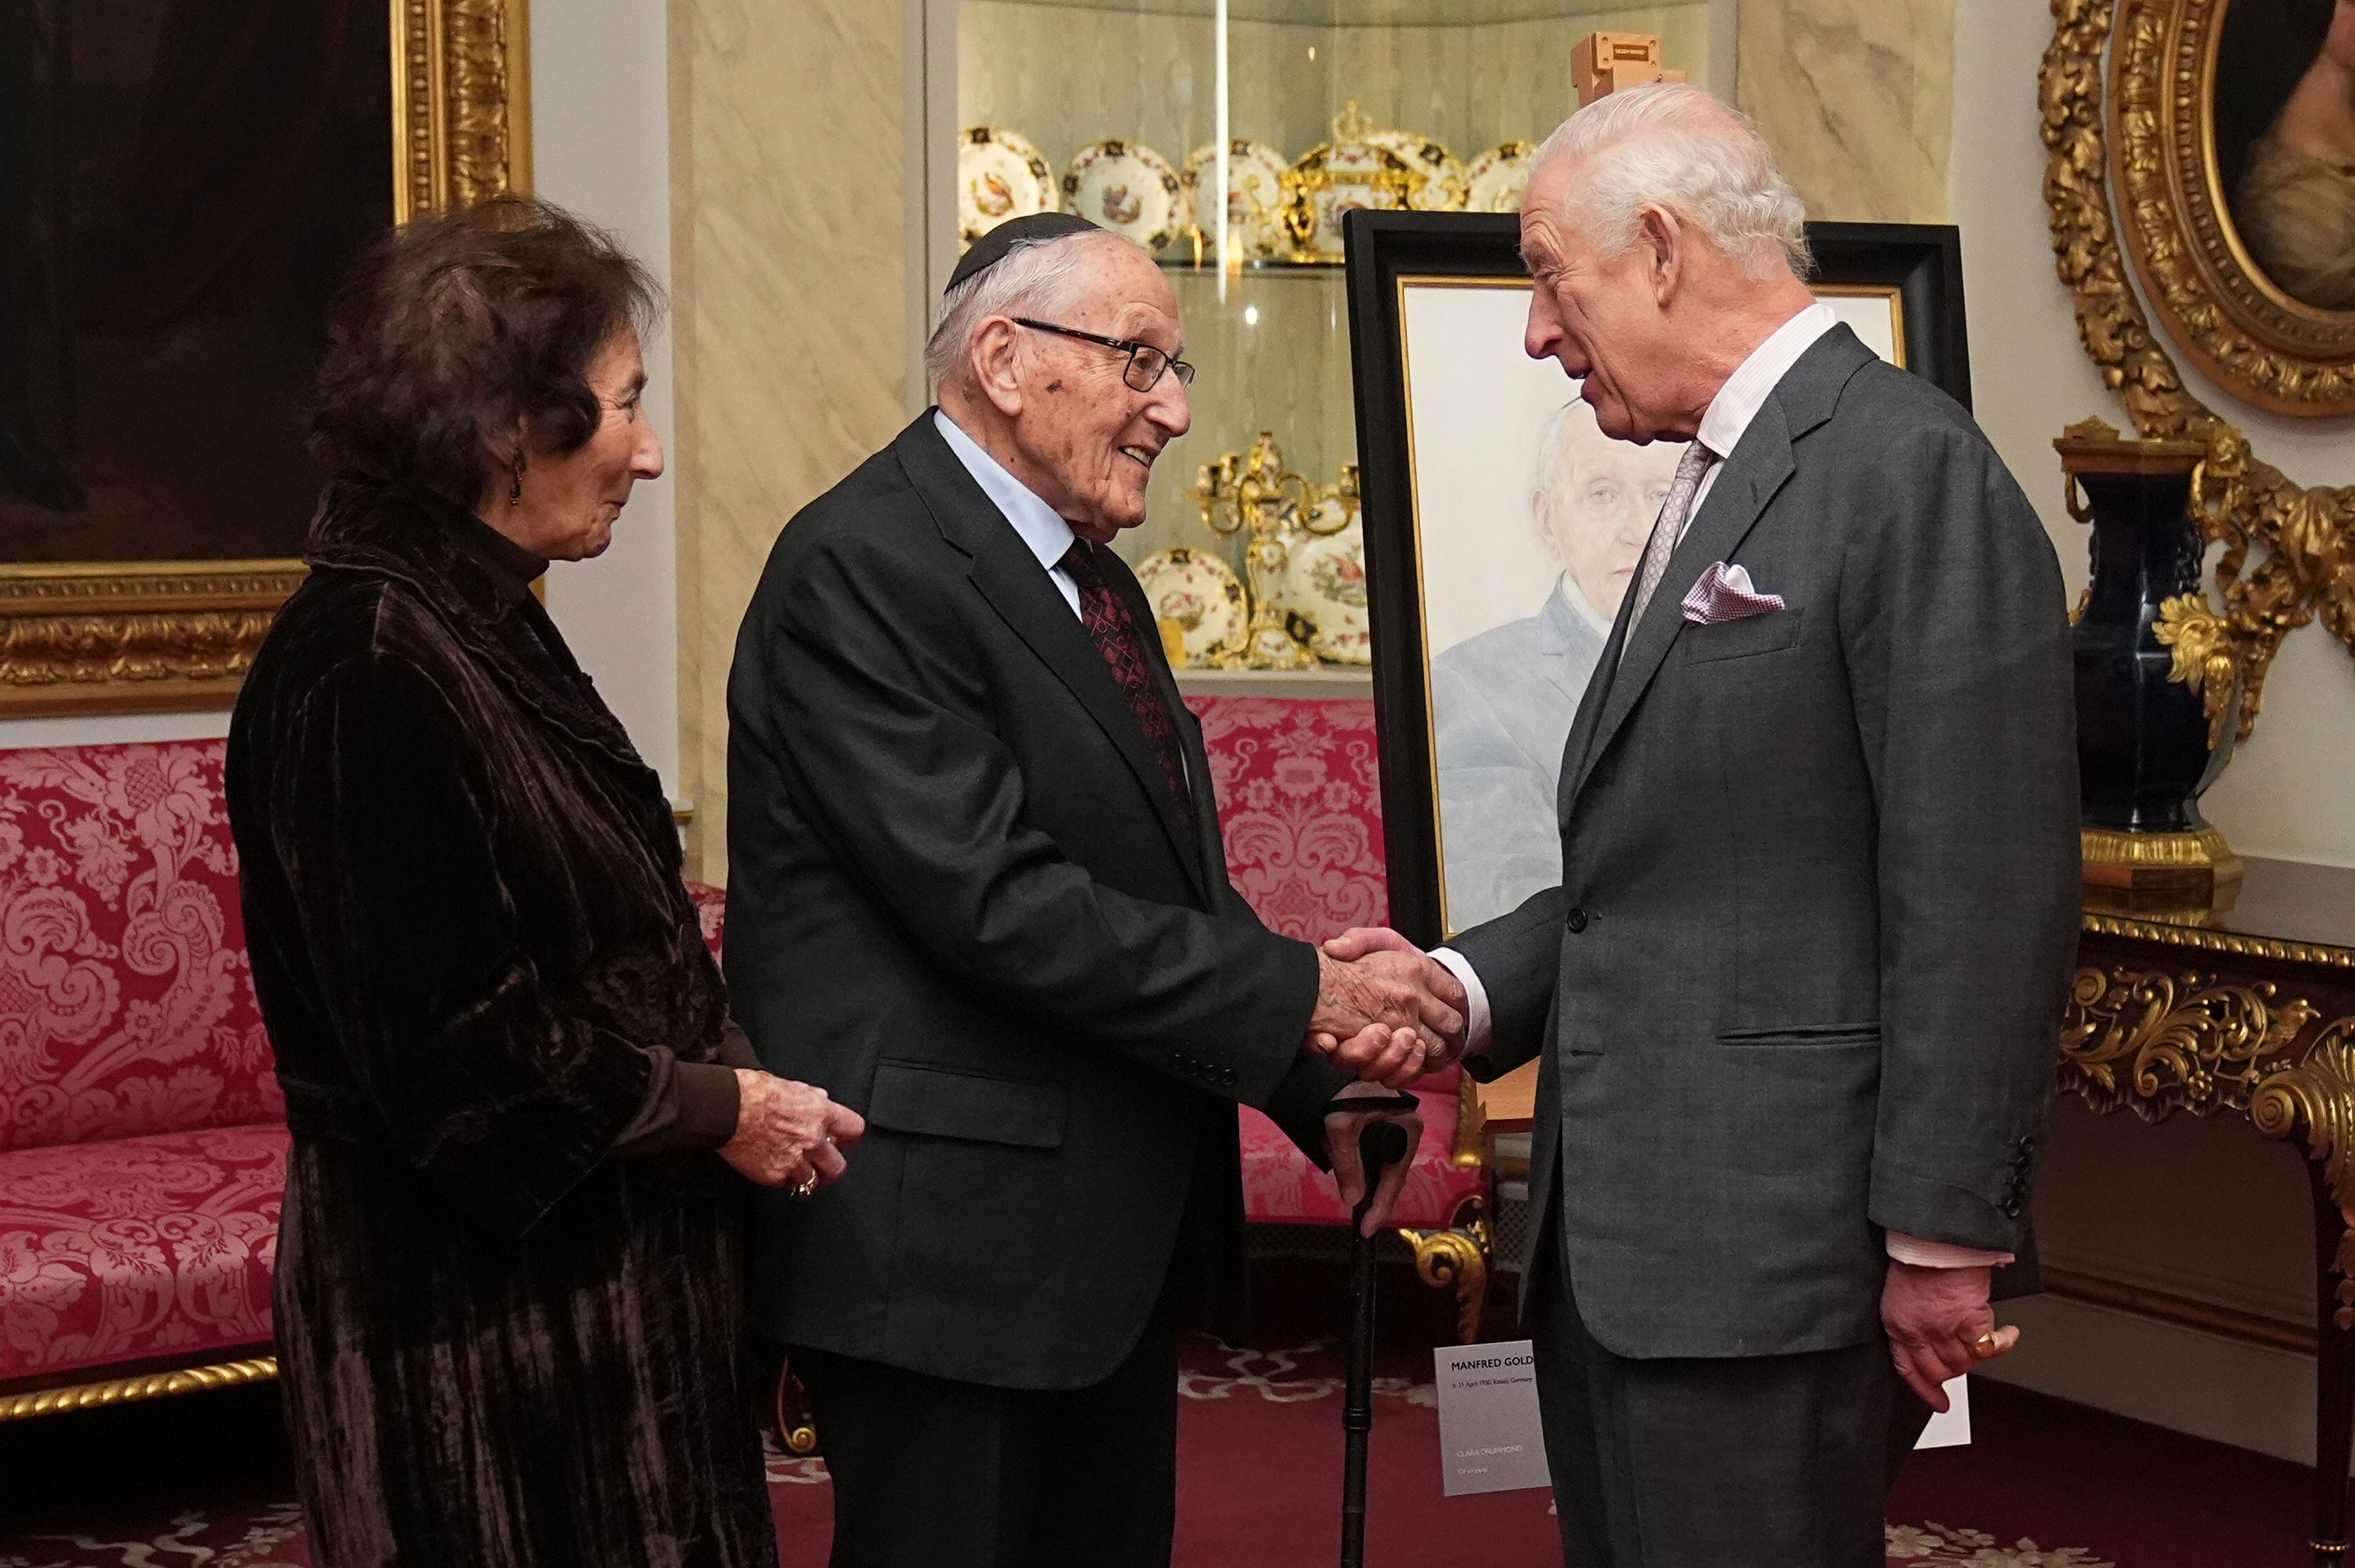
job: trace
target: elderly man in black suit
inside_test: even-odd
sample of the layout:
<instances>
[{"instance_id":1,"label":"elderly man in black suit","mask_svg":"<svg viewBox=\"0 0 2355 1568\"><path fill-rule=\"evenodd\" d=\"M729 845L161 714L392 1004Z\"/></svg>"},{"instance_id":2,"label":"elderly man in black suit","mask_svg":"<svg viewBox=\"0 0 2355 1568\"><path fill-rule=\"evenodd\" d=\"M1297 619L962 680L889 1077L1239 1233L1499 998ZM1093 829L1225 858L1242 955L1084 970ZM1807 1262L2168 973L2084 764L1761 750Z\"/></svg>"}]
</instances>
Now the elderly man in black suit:
<instances>
[{"instance_id":1,"label":"elderly man in black suit","mask_svg":"<svg viewBox=\"0 0 2355 1568\"><path fill-rule=\"evenodd\" d=\"M1665 85L1606 96L1576 114L1540 149L1520 222L1533 287L1525 350L1558 360L1614 438L1689 442L1566 742L1558 798L1561 880L1442 950L1470 989L1472 1072L1486 1077L1540 1057L1530 1192L1540 1209L1528 1284L1549 1453L1569 1563L1582 1568L1879 1568L1884 1492L1949 1379L2015 1342L1990 1312L1991 1270L2029 1252L2027 1208L2078 915L2078 826L2068 629L2058 567L2035 514L1969 415L1930 386L1879 360L1807 290L1802 207L1748 122L1697 89ZM1394 934L1355 932L1333 954L1405 948Z\"/></svg>"},{"instance_id":2,"label":"elderly man in black suit","mask_svg":"<svg viewBox=\"0 0 2355 1568\"><path fill-rule=\"evenodd\" d=\"M736 1009L763 1059L864 1113L870 1128L853 1172L811 1202L766 1204L756 1234L756 1321L791 1353L811 1393L836 1492L835 1565L1166 1564L1175 1520L1176 1338L1181 1323L1231 1321L1241 1278L1238 1101L1264 1109L1358 1198L1355 1139L1371 1112L1328 1109L1339 1090L1412 1079L1427 1053L1460 1046L1462 990L1444 968L1412 953L1344 962L1265 930L1229 884L1200 730L1178 694L1142 591L1107 543L1143 518L1150 467L1188 425L1188 366L1173 291L1146 252L1080 219L1049 215L1007 224L974 247L954 275L927 356L941 404L795 518L779 538L741 628L731 680L729 978ZM1391 1169L1368 1223L1385 1215L1403 1171Z\"/></svg>"}]
</instances>

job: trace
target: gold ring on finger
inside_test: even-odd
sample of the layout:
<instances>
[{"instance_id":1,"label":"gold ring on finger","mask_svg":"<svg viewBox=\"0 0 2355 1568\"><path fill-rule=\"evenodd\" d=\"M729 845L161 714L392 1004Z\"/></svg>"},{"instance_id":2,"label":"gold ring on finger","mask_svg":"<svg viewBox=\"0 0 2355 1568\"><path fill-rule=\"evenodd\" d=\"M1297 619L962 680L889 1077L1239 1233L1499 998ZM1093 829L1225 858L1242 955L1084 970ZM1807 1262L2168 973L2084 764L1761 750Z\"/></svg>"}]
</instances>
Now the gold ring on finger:
<instances>
[{"instance_id":1,"label":"gold ring on finger","mask_svg":"<svg viewBox=\"0 0 2355 1568\"><path fill-rule=\"evenodd\" d=\"M1999 1352L2000 1341L1996 1332L1988 1331L1981 1334L1971 1343L1971 1348L1976 1355L1981 1359L1989 1359Z\"/></svg>"},{"instance_id":2,"label":"gold ring on finger","mask_svg":"<svg viewBox=\"0 0 2355 1568\"><path fill-rule=\"evenodd\" d=\"M793 1184L788 1190L788 1195L796 1201L806 1200L816 1191L818 1183L816 1174L813 1171Z\"/></svg>"}]
</instances>

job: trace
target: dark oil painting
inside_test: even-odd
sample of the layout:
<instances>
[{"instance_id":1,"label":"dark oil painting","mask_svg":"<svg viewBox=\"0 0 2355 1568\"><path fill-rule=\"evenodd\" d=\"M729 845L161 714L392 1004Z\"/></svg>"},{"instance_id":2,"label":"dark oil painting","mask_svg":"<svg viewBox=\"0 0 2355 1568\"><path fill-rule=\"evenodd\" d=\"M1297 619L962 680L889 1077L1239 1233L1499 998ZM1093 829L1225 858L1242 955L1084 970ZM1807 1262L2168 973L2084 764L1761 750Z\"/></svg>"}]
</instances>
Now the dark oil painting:
<instances>
[{"instance_id":1,"label":"dark oil painting","mask_svg":"<svg viewBox=\"0 0 2355 1568\"><path fill-rule=\"evenodd\" d=\"M356 250L390 223L393 187L388 7L374 0L0 0L0 563L207 561L296 556L321 480L304 450L301 403L323 348L325 302Z\"/></svg>"},{"instance_id":2,"label":"dark oil painting","mask_svg":"<svg viewBox=\"0 0 2355 1568\"><path fill-rule=\"evenodd\" d=\"M2284 295L2318 310L2355 312L2355 0L2227 0L2221 23L2211 111L2216 166L2234 228L2251 260Z\"/></svg>"}]
</instances>

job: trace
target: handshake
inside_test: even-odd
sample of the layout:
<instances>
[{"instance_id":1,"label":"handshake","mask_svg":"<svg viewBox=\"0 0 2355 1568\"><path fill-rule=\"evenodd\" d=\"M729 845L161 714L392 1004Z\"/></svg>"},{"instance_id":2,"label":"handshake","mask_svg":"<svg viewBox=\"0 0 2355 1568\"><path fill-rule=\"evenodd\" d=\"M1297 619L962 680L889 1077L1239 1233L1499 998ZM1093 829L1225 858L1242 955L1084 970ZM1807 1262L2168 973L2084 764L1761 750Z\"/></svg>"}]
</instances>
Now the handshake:
<instances>
[{"instance_id":1,"label":"handshake","mask_svg":"<svg viewBox=\"0 0 2355 1568\"><path fill-rule=\"evenodd\" d=\"M1454 1064L1465 1053L1470 1017L1466 991L1455 974L1395 931L1385 928L1356 928L1326 942L1319 952L1320 990L1303 1047L1354 1073L1362 1081L1401 1090L1423 1074Z\"/></svg>"}]
</instances>

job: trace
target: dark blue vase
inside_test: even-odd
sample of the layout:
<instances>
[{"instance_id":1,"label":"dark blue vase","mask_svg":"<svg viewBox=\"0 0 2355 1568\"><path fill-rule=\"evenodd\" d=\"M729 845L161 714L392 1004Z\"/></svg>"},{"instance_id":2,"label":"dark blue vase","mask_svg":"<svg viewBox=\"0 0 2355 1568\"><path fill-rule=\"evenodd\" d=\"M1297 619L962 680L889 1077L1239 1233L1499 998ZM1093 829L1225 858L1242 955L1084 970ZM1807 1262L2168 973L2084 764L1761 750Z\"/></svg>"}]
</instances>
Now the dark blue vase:
<instances>
[{"instance_id":1,"label":"dark blue vase","mask_svg":"<svg viewBox=\"0 0 2355 1568\"><path fill-rule=\"evenodd\" d=\"M2232 693L2221 723L2213 723L2197 674L2185 672L2173 645L2181 622L2208 615L2201 578L2202 536L2190 510L2195 472L2207 450L2199 440L2126 440L2090 420L2056 441L2069 480L2071 514L2092 524L2092 580L2073 632L2079 761L2084 830L2085 879L2090 885L2193 899L2212 896L2239 878L2241 863L2200 813L2198 799L2230 759L2238 695Z\"/></svg>"}]
</instances>

